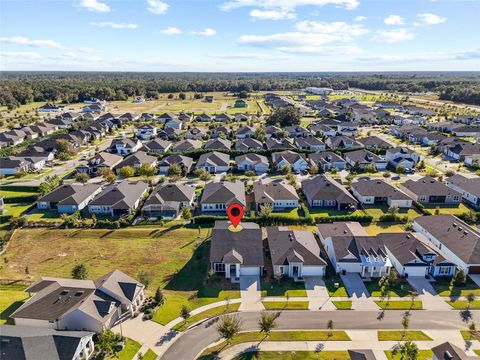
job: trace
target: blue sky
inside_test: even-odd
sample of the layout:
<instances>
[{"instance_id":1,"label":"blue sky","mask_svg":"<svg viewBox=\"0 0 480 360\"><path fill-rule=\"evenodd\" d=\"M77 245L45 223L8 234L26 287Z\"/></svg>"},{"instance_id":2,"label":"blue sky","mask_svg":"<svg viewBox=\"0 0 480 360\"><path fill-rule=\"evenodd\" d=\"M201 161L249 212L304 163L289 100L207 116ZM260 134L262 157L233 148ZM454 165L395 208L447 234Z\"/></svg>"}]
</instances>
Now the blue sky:
<instances>
[{"instance_id":1,"label":"blue sky","mask_svg":"<svg viewBox=\"0 0 480 360\"><path fill-rule=\"evenodd\" d=\"M0 69L6 70L179 71L352 71L413 70L480 70L480 41L478 28L480 17L480 0L232 0L228 1L204 0L191 1L181 0L0 0Z\"/></svg>"}]
</instances>

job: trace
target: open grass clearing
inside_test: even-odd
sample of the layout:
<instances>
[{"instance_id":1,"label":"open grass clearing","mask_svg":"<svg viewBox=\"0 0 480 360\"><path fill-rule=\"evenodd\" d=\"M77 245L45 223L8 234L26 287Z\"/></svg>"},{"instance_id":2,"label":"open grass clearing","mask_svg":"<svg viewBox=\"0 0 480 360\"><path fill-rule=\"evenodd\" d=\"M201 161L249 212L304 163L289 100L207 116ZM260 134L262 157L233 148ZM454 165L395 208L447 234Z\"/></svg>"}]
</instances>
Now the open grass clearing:
<instances>
[{"instance_id":1,"label":"open grass clearing","mask_svg":"<svg viewBox=\"0 0 480 360\"><path fill-rule=\"evenodd\" d=\"M308 310L308 308L309 302L307 301L278 301L273 302L263 301L262 303L264 306L266 310Z\"/></svg>"},{"instance_id":2,"label":"open grass clearing","mask_svg":"<svg viewBox=\"0 0 480 360\"><path fill-rule=\"evenodd\" d=\"M235 360L349 360L350 357L347 351L321 351L317 352L311 351L262 351L260 352L249 352L241 354L233 358Z\"/></svg>"},{"instance_id":3,"label":"open grass clearing","mask_svg":"<svg viewBox=\"0 0 480 360\"><path fill-rule=\"evenodd\" d=\"M400 330L398 331L378 331L377 335L379 341L431 341L432 339L422 331L409 330L404 332Z\"/></svg>"},{"instance_id":4,"label":"open grass clearing","mask_svg":"<svg viewBox=\"0 0 480 360\"><path fill-rule=\"evenodd\" d=\"M413 302L413 306L411 301L400 301L396 300L398 301L375 301L375 302L381 309L388 310L419 310L423 309L423 306L422 301L417 300Z\"/></svg>"},{"instance_id":5,"label":"open grass clearing","mask_svg":"<svg viewBox=\"0 0 480 360\"><path fill-rule=\"evenodd\" d=\"M172 329L178 331L183 331L187 329L190 325L194 324L199 321L210 318L237 311L241 303L234 303L236 304L224 305L220 306L207 310L195 315L190 317L186 322L183 322L173 327Z\"/></svg>"}]
</instances>

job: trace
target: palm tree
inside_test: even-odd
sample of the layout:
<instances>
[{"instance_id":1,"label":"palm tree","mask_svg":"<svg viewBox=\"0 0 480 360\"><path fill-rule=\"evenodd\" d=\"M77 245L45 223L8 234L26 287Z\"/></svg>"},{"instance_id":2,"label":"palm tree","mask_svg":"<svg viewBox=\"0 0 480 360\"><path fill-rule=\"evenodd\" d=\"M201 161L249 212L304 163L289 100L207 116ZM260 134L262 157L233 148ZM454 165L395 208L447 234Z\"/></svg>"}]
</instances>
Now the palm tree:
<instances>
[{"instance_id":1,"label":"palm tree","mask_svg":"<svg viewBox=\"0 0 480 360\"><path fill-rule=\"evenodd\" d=\"M240 318L236 315L225 315L221 317L221 318L217 327L217 331L226 341L228 345L230 344L233 339L241 330L242 323Z\"/></svg>"},{"instance_id":2,"label":"palm tree","mask_svg":"<svg viewBox=\"0 0 480 360\"><path fill-rule=\"evenodd\" d=\"M276 313L269 313L264 311L263 313L262 311L260 318L258 322L260 330L261 333L262 331L265 335L265 338L269 336L271 331L276 327L276 320L278 316Z\"/></svg>"},{"instance_id":3,"label":"palm tree","mask_svg":"<svg viewBox=\"0 0 480 360\"><path fill-rule=\"evenodd\" d=\"M400 354L400 359L403 360L417 360L418 356L418 348L416 344L411 341L407 341L399 345L398 353Z\"/></svg>"},{"instance_id":4,"label":"palm tree","mask_svg":"<svg viewBox=\"0 0 480 360\"><path fill-rule=\"evenodd\" d=\"M471 292L466 295L466 299L468 304L468 309L470 309L471 305L476 299L476 295L472 292Z\"/></svg>"},{"instance_id":5,"label":"palm tree","mask_svg":"<svg viewBox=\"0 0 480 360\"><path fill-rule=\"evenodd\" d=\"M328 334L328 338L329 337L333 336L334 323L333 320L328 320L327 325L327 329L329 330Z\"/></svg>"}]
</instances>

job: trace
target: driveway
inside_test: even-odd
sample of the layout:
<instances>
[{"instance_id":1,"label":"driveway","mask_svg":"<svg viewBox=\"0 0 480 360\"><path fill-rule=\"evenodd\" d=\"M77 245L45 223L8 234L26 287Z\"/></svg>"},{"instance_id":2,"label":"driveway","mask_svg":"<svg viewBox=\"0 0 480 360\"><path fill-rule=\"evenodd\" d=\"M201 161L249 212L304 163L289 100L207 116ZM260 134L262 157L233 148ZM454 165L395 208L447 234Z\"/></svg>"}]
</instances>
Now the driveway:
<instances>
[{"instance_id":1,"label":"driveway","mask_svg":"<svg viewBox=\"0 0 480 360\"><path fill-rule=\"evenodd\" d=\"M256 311L263 310L264 307L261 301L260 276L240 276L240 286L241 304L239 308L240 311Z\"/></svg>"},{"instance_id":2,"label":"driveway","mask_svg":"<svg viewBox=\"0 0 480 360\"><path fill-rule=\"evenodd\" d=\"M345 275L341 275L341 278L345 286L348 293L351 297L358 298L362 298L371 297L363 282L359 274L355 273L348 273Z\"/></svg>"},{"instance_id":3,"label":"driveway","mask_svg":"<svg viewBox=\"0 0 480 360\"><path fill-rule=\"evenodd\" d=\"M409 277L406 279L411 286L419 295L419 300L422 300L423 308L427 310L447 310L451 309L449 305L439 296L432 285L430 281L424 277L419 276L415 277Z\"/></svg>"},{"instance_id":4,"label":"driveway","mask_svg":"<svg viewBox=\"0 0 480 360\"><path fill-rule=\"evenodd\" d=\"M471 275L467 275L479 286L480 286L480 275L473 274L469 274Z\"/></svg>"},{"instance_id":5,"label":"driveway","mask_svg":"<svg viewBox=\"0 0 480 360\"><path fill-rule=\"evenodd\" d=\"M323 279L319 276L306 276L305 279L305 287L307 295L309 302L309 309L312 310L327 309L325 308L330 306L334 308L333 304L329 300L329 295L324 283Z\"/></svg>"}]
</instances>

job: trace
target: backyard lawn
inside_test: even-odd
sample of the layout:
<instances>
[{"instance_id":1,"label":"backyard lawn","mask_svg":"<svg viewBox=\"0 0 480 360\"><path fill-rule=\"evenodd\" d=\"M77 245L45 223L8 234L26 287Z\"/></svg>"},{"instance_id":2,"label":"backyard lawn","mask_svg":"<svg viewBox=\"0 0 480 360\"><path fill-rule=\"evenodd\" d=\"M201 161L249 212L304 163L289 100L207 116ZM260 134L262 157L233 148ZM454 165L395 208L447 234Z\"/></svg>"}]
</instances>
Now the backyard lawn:
<instances>
[{"instance_id":1,"label":"backyard lawn","mask_svg":"<svg viewBox=\"0 0 480 360\"><path fill-rule=\"evenodd\" d=\"M369 215L373 216L375 220L379 218L380 216L388 214L388 208L387 206L375 205L364 205L364 211ZM403 216L407 215L409 220L412 220L417 217L421 215L419 212L414 209L406 209L400 208L402 209L398 209L398 214L399 216Z\"/></svg>"},{"instance_id":2,"label":"backyard lawn","mask_svg":"<svg viewBox=\"0 0 480 360\"><path fill-rule=\"evenodd\" d=\"M385 222L373 223L369 225L364 227L364 229L367 233L368 234L372 236L378 235L380 233L390 233L403 232L405 231L402 225L393 223Z\"/></svg>"},{"instance_id":3,"label":"backyard lawn","mask_svg":"<svg viewBox=\"0 0 480 360\"><path fill-rule=\"evenodd\" d=\"M432 205L424 205L424 208L434 214L437 208L439 209L439 213L442 214L446 214L457 215L465 213L467 213L472 209L462 203L458 205L438 205L440 206Z\"/></svg>"},{"instance_id":4,"label":"backyard lawn","mask_svg":"<svg viewBox=\"0 0 480 360\"><path fill-rule=\"evenodd\" d=\"M28 294L24 293L25 285L20 285L13 284L9 285L0 285L0 324L9 323L13 322L8 318L16 309L22 305L24 301L28 299Z\"/></svg>"},{"instance_id":5,"label":"backyard lawn","mask_svg":"<svg viewBox=\"0 0 480 360\"><path fill-rule=\"evenodd\" d=\"M439 295L447 297L452 296L456 297L461 296L465 296L473 292L476 296L480 296L480 289L476 283L467 276L467 281L465 285L460 287L459 286L455 286L451 284L452 280L451 278L435 278L436 281L432 283L435 289Z\"/></svg>"}]
</instances>

